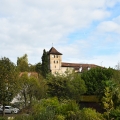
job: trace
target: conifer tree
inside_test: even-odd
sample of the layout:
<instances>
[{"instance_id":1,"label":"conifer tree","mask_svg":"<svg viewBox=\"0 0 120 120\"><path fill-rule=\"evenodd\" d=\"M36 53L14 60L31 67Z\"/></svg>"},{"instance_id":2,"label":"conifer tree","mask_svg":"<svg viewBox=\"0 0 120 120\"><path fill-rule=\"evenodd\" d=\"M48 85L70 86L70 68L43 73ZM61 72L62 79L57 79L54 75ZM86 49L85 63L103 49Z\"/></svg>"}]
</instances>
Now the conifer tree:
<instances>
[{"instance_id":1,"label":"conifer tree","mask_svg":"<svg viewBox=\"0 0 120 120\"><path fill-rule=\"evenodd\" d=\"M46 75L49 73L48 66L48 56L46 50L44 48L42 58L42 74L46 79Z\"/></svg>"}]
</instances>

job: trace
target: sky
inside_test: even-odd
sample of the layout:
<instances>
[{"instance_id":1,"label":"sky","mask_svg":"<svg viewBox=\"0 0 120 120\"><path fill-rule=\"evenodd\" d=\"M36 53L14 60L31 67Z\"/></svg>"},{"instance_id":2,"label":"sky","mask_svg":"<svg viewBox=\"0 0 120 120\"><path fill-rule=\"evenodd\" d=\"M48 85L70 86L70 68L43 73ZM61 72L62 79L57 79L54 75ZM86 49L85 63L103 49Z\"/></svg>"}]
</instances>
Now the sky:
<instances>
[{"instance_id":1,"label":"sky","mask_svg":"<svg viewBox=\"0 0 120 120\"><path fill-rule=\"evenodd\" d=\"M62 53L62 60L63 62L95 64L100 66L107 67L115 68L120 61L120 0L0 0L0 57L6 57L16 64L18 57L22 57L25 54L27 54L29 63L34 65L41 61L42 53L43 55L43 50L49 51L52 46Z\"/></svg>"}]
</instances>

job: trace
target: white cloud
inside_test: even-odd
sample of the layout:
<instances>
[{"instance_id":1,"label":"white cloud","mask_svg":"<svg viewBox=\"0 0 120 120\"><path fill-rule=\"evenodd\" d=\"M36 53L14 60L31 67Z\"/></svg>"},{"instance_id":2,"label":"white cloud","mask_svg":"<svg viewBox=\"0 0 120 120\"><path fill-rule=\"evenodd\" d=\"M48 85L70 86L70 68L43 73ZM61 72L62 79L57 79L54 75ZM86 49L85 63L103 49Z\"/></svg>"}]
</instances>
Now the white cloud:
<instances>
[{"instance_id":1,"label":"white cloud","mask_svg":"<svg viewBox=\"0 0 120 120\"><path fill-rule=\"evenodd\" d=\"M112 21L106 21L104 22L103 22L99 25L97 29L99 30L97 31L104 32L111 32L120 33L120 25Z\"/></svg>"},{"instance_id":2,"label":"white cloud","mask_svg":"<svg viewBox=\"0 0 120 120\"><path fill-rule=\"evenodd\" d=\"M46 0L42 1L36 0L1 0L0 3L0 43L1 41L0 48L1 52L0 56L6 56L12 58L12 60L16 61L17 57L21 56L22 54L27 53L30 58L30 62L34 63L41 60L42 51L43 49L47 49L48 51L52 45L52 43L59 48L62 53L66 55L69 60L74 58L71 58L71 55L78 59L84 56L91 47L91 43L95 40L89 41L92 39L88 40L80 39L72 42L72 44L68 44L69 40L70 39L66 37L71 33L81 29L90 27L92 22L95 21L101 21L111 16L111 12L107 9L108 7L112 8L117 2L120 2L117 0L102 0L98 1L94 0L56 0ZM98 30L100 31L107 32L114 32L119 33L120 29L119 22L120 16L112 21L104 21L98 26Z\"/></svg>"},{"instance_id":3,"label":"white cloud","mask_svg":"<svg viewBox=\"0 0 120 120\"><path fill-rule=\"evenodd\" d=\"M98 10L100 9L96 10L91 13L91 17L95 20L101 20L105 18L105 17L109 17L110 16L110 12L102 10Z\"/></svg>"}]
</instances>

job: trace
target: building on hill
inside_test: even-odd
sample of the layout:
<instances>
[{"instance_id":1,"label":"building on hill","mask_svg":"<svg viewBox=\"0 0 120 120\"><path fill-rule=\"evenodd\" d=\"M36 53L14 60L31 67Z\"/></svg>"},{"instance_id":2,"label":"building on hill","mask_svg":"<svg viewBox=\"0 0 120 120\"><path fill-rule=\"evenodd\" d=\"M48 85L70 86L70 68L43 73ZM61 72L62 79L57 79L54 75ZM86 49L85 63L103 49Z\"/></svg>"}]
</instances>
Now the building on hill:
<instances>
[{"instance_id":1,"label":"building on hill","mask_svg":"<svg viewBox=\"0 0 120 120\"><path fill-rule=\"evenodd\" d=\"M49 65L48 64L49 70L50 70L52 74L58 73L61 74L65 73L66 70L73 71L74 70L76 72L82 72L86 70L88 70L95 67L98 67L98 65L93 64L89 64L75 63L70 63L62 62L62 53L58 52L53 46L47 53L48 53L48 57Z\"/></svg>"}]
</instances>

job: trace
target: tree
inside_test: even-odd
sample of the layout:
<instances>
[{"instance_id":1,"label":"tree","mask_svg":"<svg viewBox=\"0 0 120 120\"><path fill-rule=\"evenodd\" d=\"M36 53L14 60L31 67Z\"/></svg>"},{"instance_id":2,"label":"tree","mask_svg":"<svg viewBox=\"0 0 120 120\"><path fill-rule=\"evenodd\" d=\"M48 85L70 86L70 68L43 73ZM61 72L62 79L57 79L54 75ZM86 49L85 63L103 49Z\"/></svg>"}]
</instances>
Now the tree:
<instances>
[{"instance_id":1,"label":"tree","mask_svg":"<svg viewBox=\"0 0 120 120\"><path fill-rule=\"evenodd\" d=\"M84 92L85 94L87 90L84 80L81 79L81 75L77 73L74 73L74 75L73 73L71 77L73 78L71 80L67 80L69 81L68 84L69 94L69 98L76 100L78 103L82 94L83 96Z\"/></svg>"},{"instance_id":2,"label":"tree","mask_svg":"<svg viewBox=\"0 0 120 120\"><path fill-rule=\"evenodd\" d=\"M112 98L113 95L112 90L111 91L109 87L105 87L104 92L105 90L104 95L102 99L103 108L106 110L106 114L108 119L109 120L109 116L110 112L114 107L113 101Z\"/></svg>"},{"instance_id":3,"label":"tree","mask_svg":"<svg viewBox=\"0 0 120 120\"><path fill-rule=\"evenodd\" d=\"M10 61L9 58L3 57L5 58L1 58L0 61L0 101L3 106L3 116L4 114L4 107L5 105L10 103L13 98L15 97L18 92L19 88L18 90L18 79L17 81L18 74L17 69L13 62Z\"/></svg>"},{"instance_id":4,"label":"tree","mask_svg":"<svg viewBox=\"0 0 120 120\"><path fill-rule=\"evenodd\" d=\"M39 74L41 74L42 66L42 64L40 62L36 64L35 67L35 71Z\"/></svg>"},{"instance_id":5,"label":"tree","mask_svg":"<svg viewBox=\"0 0 120 120\"><path fill-rule=\"evenodd\" d=\"M27 73L25 73L21 75L19 80L20 84L20 89L21 87L20 92L19 94L21 94L19 95L23 97L24 104L25 108L27 105L27 101L28 97L27 93L29 81L28 83L28 77Z\"/></svg>"},{"instance_id":6,"label":"tree","mask_svg":"<svg viewBox=\"0 0 120 120\"><path fill-rule=\"evenodd\" d=\"M103 95L105 86L105 82L106 80L110 80L112 78L113 74L113 69L109 68L108 69L106 68L96 67L98 68L93 68L88 71L83 72L81 76L83 80L84 80L87 87L87 91L86 94L89 95L99 95L99 96Z\"/></svg>"},{"instance_id":7,"label":"tree","mask_svg":"<svg viewBox=\"0 0 120 120\"><path fill-rule=\"evenodd\" d=\"M109 120L109 115L111 110L114 109L114 105L113 96L115 93L115 88L116 86L112 80L108 80L110 81L106 81L105 85L106 83L106 87L104 89L104 94L101 100L103 107L106 112L107 118Z\"/></svg>"},{"instance_id":8,"label":"tree","mask_svg":"<svg viewBox=\"0 0 120 120\"><path fill-rule=\"evenodd\" d=\"M120 70L114 70L114 74L113 75L112 80L115 85L116 86L112 86L114 87L113 91L114 91L113 97L114 105L115 108L119 106L120 104Z\"/></svg>"},{"instance_id":9,"label":"tree","mask_svg":"<svg viewBox=\"0 0 120 120\"><path fill-rule=\"evenodd\" d=\"M33 99L40 99L42 98L44 93L45 93L45 84L44 82L40 82L37 77L33 76L30 76L29 73L25 72L27 73L23 73L20 77L19 80L21 88L20 91L20 95L22 99L23 97L24 106L26 107L28 104L28 102L31 106Z\"/></svg>"},{"instance_id":10,"label":"tree","mask_svg":"<svg viewBox=\"0 0 120 120\"><path fill-rule=\"evenodd\" d=\"M46 78L47 74L49 73L48 64L48 56L46 50L44 48L42 58L42 66L41 67L42 71L42 75Z\"/></svg>"},{"instance_id":11,"label":"tree","mask_svg":"<svg viewBox=\"0 0 120 120\"><path fill-rule=\"evenodd\" d=\"M59 74L55 76L51 74L50 73L48 77L47 75L47 80L48 90L48 94L52 97L58 96L57 97L59 98L57 99L64 98L62 99L68 98L67 92L68 94L67 82L68 82L66 78L62 75L59 75Z\"/></svg>"},{"instance_id":12,"label":"tree","mask_svg":"<svg viewBox=\"0 0 120 120\"><path fill-rule=\"evenodd\" d=\"M23 72L28 71L28 58L27 54L25 54L21 57L18 57L17 60L17 66L20 72Z\"/></svg>"},{"instance_id":13,"label":"tree","mask_svg":"<svg viewBox=\"0 0 120 120\"><path fill-rule=\"evenodd\" d=\"M28 65L28 71L31 72L35 72L35 65L29 64Z\"/></svg>"},{"instance_id":14,"label":"tree","mask_svg":"<svg viewBox=\"0 0 120 120\"><path fill-rule=\"evenodd\" d=\"M81 78L79 74L73 73L65 75L56 74L55 76L50 74L47 78L48 92L49 95L53 97L56 96L60 99L62 98L63 99L73 99L77 101L81 100L80 99L81 94L84 94L86 91L86 87L84 82Z\"/></svg>"}]
</instances>

